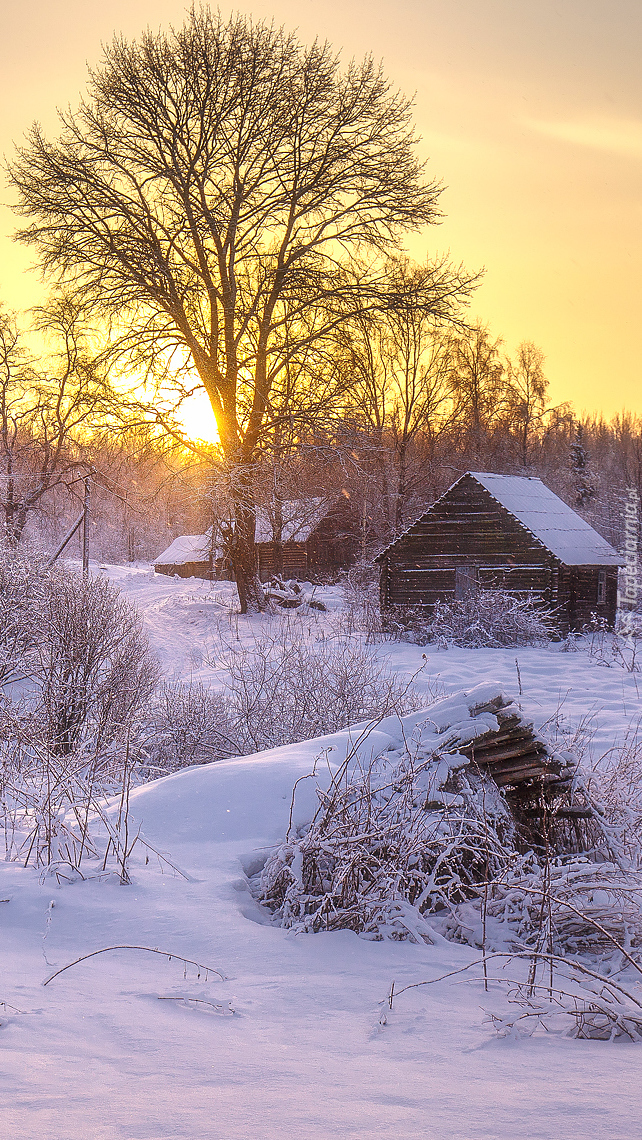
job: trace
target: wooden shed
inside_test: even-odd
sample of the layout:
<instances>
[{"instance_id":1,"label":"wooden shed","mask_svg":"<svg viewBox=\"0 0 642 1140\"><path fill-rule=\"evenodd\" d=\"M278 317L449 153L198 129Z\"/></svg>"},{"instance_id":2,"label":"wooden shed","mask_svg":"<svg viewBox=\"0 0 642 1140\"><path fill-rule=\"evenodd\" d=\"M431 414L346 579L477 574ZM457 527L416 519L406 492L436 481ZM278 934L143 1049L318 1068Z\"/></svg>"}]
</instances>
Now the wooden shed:
<instances>
[{"instance_id":1,"label":"wooden shed","mask_svg":"<svg viewBox=\"0 0 642 1140\"><path fill-rule=\"evenodd\" d=\"M332 574L354 562L358 548L358 519L349 497L342 494L332 503L320 498L279 502L278 509L258 507L256 511L256 560L261 581L267 581L276 574L289 578L306 578ZM177 537L153 562L156 573L208 579L232 576L231 564L223 549L212 546L212 528L203 535L185 535Z\"/></svg>"},{"instance_id":2,"label":"wooden shed","mask_svg":"<svg viewBox=\"0 0 642 1140\"><path fill-rule=\"evenodd\" d=\"M616 617L618 568L625 560L585 521L537 478L475 472L463 474L411 527L378 556L382 613L394 606L431 607L437 600L452 601L480 590L498 590L521 596L531 596L555 611L561 633L582 628L595 613L613 626Z\"/></svg>"},{"instance_id":3,"label":"wooden shed","mask_svg":"<svg viewBox=\"0 0 642 1140\"><path fill-rule=\"evenodd\" d=\"M183 535L174 539L168 548L161 553L153 562L155 572L170 575L177 575L184 578L196 577L208 580L217 576L217 565L221 560L220 550L212 549L212 535L211 530L202 535Z\"/></svg>"},{"instance_id":4,"label":"wooden shed","mask_svg":"<svg viewBox=\"0 0 642 1140\"><path fill-rule=\"evenodd\" d=\"M350 498L346 493L329 504L327 499L292 500L280 502L277 508L257 508L256 535L257 556L260 579L264 582L277 573L286 578L306 578L332 574L354 562L358 548L358 519Z\"/></svg>"}]
</instances>

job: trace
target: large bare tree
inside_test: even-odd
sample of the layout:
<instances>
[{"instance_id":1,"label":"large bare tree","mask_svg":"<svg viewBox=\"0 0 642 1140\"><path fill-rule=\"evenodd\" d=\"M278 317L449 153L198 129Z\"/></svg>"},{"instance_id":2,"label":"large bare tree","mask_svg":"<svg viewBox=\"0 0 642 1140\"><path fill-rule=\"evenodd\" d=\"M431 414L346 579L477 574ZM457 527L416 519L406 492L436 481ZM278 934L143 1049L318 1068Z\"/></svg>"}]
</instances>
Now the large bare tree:
<instances>
[{"instance_id":1,"label":"large bare tree","mask_svg":"<svg viewBox=\"0 0 642 1140\"><path fill-rule=\"evenodd\" d=\"M356 382L351 393L354 409L374 443L380 478L385 520L389 537L399 534L407 522L406 513L410 495L426 478L426 464L431 462L437 438L450 428L458 411L458 402L454 395L451 338L450 333L431 312L422 310L417 300L430 267L414 265L405 259L395 259L389 265L389 276L395 302L381 313L361 315L352 322L346 334L350 350L350 360ZM412 464L413 447L421 441L422 462Z\"/></svg>"},{"instance_id":2,"label":"large bare tree","mask_svg":"<svg viewBox=\"0 0 642 1140\"><path fill-rule=\"evenodd\" d=\"M293 35L239 16L224 22L206 9L192 10L182 30L144 35L138 43L116 38L90 76L89 93L76 114L62 114L59 140L49 143L36 125L9 171L27 221L19 238L36 244L45 271L60 275L109 322L113 344L133 363L148 369L194 371L211 400L234 495L234 534L231 552L243 611L262 608L263 597L254 562L254 499L250 471L270 414L271 396L283 373L357 311L380 308L385 291L385 255L403 234L436 220L439 186L426 181L416 156L409 100L395 92L371 58L342 70L327 43L304 48ZM417 303L447 317L468 282L437 265ZM304 384L288 411L314 403L316 385Z\"/></svg>"}]
</instances>

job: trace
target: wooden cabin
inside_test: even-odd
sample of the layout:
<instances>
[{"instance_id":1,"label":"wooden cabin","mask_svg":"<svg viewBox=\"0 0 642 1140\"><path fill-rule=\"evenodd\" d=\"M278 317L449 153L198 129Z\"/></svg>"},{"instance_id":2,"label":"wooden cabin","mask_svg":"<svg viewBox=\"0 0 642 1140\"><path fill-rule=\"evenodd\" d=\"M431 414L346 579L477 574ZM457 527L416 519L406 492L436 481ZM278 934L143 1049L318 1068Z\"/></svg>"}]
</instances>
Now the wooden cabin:
<instances>
[{"instance_id":1,"label":"wooden cabin","mask_svg":"<svg viewBox=\"0 0 642 1140\"><path fill-rule=\"evenodd\" d=\"M333 574L353 563L358 552L358 519L349 497L342 495L329 506L326 499L295 500L280 502L277 508L258 507L256 513L256 558L260 579L265 582L275 575L305 580ZM212 528L203 535L186 535L176 538L154 562L155 572L189 578L215 579L232 577L231 565L223 550L212 546Z\"/></svg>"},{"instance_id":2,"label":"wooden cabin","mask_svg":"<svg viewBox=\"0 0 642 1140\"><path fill-rule=\"evenodd\" d=\"M220 576L217 572L221 561L221 552L212 547L211 529L203 535L183 535L174 539L168 548L161 553L153 562L155 572L185 578L195 577L207 580Z\"/></svg>"},{"instance_id":3,"label":"wooden cabin","mask_svg":"<svg viewBox=\"0 0 642 1140\"><path fill-rule=\"evenodd\" d=\"M328 506L328 499L291 500L281 502L268 508L257 508L256 540L259 575L263 582L276 575L304 580L334 574L353 563L358 551L358 519L350 498L346 493Z\"/></svg>"},{"instance_id":4,"label":"wooden cabin","mask_svg":"<svg viewBox=\"0 0 642 1140\"><path fill-rule=\"evenodd\" d=\"M377 558L381 568L380 589L382 613L394 606L431 607L437 600L450 602L480 590L497 590L535 599L555 611L561 633L584 628L594 615L604 618L611 628L616 618L618 568L625 560L585 521L537 478L469 471L453 484L444 495Z\"/></svg>"}]
</instances>

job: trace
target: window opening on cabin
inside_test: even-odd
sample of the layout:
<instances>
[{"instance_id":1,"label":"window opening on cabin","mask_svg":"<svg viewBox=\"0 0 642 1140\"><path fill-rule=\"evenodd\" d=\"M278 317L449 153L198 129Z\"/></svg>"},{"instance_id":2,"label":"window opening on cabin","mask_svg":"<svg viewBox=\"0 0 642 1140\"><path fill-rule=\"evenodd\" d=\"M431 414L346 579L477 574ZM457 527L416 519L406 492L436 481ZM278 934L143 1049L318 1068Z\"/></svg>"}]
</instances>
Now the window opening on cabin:
<instances>
[{"instance_id":1,"label":"window opening on cabin","mask_svg":"<svg viewBox=\"0 0 642 1140\"><path fill-rule=\"evenodd\" d=\"M606 600L606 571L603 570L598 572L597 595L597 604L603 604Z\"/></svg>"},{"instance_id":2,"label":"window opening on cabin","mask_svg":"<svg viewBox=\"0 0 642 1140\"><path fill-rule=\"evenodd\" d=\"M478 588L478 567L469 565L461 565L456 567L455 574L455 600L462 600L469 597L477 592Z\"/></svg>"}]
</instances>

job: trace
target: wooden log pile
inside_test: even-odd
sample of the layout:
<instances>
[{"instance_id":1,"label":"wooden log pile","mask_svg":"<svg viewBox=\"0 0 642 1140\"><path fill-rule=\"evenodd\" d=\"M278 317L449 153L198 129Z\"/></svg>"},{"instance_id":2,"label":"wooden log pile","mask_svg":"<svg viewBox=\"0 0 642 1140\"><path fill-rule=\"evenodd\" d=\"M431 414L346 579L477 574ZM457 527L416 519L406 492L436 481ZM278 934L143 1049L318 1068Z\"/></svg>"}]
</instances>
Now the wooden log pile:
<instances>
[{"instance_id":1,"label":"wooden log pile","mask_svg":"<svg viewBox=\"0 0 642 1140\"><path fill-rule=\"evenodd\" d=\"M525 720L521 712L514 703L500 695L495 698L470 710L473 717L489 711L496 717L500 728L496 731L485 731L475 738L460 745L457 750L491 775L499 787L515 786L525 781L539 780L545 783L559 783L566 765L564 761L550 749L549 745L535 734L532 722Z\"/></svg>"}]
</instances>

